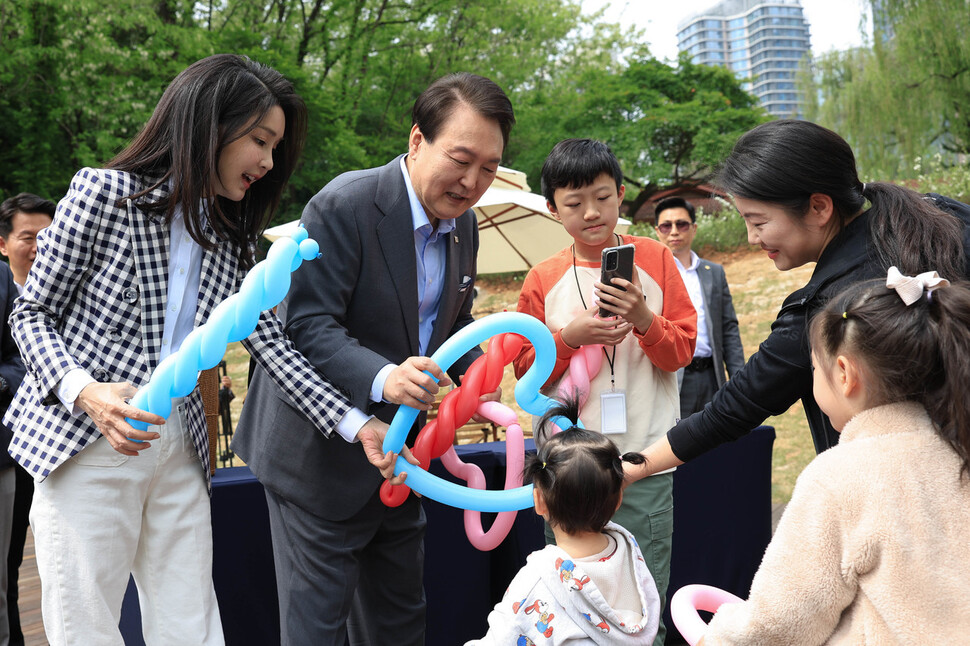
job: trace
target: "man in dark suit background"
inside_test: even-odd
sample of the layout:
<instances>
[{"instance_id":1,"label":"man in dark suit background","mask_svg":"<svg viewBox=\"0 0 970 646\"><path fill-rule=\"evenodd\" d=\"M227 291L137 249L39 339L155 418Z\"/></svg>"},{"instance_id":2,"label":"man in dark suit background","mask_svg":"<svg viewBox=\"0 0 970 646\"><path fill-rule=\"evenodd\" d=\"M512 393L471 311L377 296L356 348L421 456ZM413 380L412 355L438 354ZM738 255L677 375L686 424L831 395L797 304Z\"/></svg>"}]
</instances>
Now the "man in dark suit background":
<instances>
[{"instance_id":1,"label":"man in dark suit background","mask_svg":"<svg viewBox=\"0 0 970 646\"><path fill-rule=\"evenodd\" d=\"M426 518L415 495L398 508L385 507L378 496L382 477L353 443L356 428L369 414L390 422L400 403L427 411L445 375L428 357L451 335L470 323L478 245L474 205L493 181L515 117L506 94L488 78L462 73L441 78L424 91L414 105L407 153L382 167L340 175L312 199L303 212L302 223L321 246L322 257L294 274L291 290L278 311L289 336L310 361L360 410L340 422L341 438L325 439L304 416L283 401L261 369L255 372L232 446L266 487L279 593L282 644L346 644L348 616L353 644L424 644L423 541ZM456 381L481 351L475 347L448 370Z\"/></svg>"},{"instance_id":2,"label":"man in dark suit background","mask_svg":"<svg viewBox=\"0 0 970 646\"><path fill-rule=\"evenodd\" d=\"M660 201L655 208L655 221L658 238L673 254L698 316L698 334L693 361L678 373L682 419L703 408L725 381L725 367L727 376L734 374L744 366L744 356L736 315L723 266L698 257L691 247L697 229L695 207L683 198L671 197Z\"/></svg>"},{"instance_id":3,"label":"man in dark suit background","mask_svg":"<svg viewBox=\"0 0 970 646\"><path fill-rule=\"evenodd\" d=\"M11 544L16 486L16 462L8 455L7 450L11 437L11 431L0 423L0 557L0 630L0 644L8 645L10 636L10 627L8 618L7 585L8 581L7 554ZM10 268L6 263L0 262L0 414L5 412L25 374L25 370L19 351L12 338L7 319L18 294Z\"/></svg>"},{"instance_id":4,"label":"man in dark suit background","mask_svg":"<svg viewBox=\"0 0 970 646\"><path fill-rule=\"evenodd\" d=\"M5 344L12 338L7 321L13 301L21 292L36 255L36 237L39 232L51 224L57 206L51 201L30 193L21 193L3 201L0 205L0 255L7 257L9 269L13 281L11 289L5 289L6 277L0 279L0 326L2 333L0 356L0 372L7 384L0 386L0 415L4 414L25 373L17 350L16 361L19 368L14 368L13 360L7 353ZM19 569L22 563L25 538L29 522L29 514L34 487L32 477L6 453L11 436L9 429L0 428L0 480L7 466L13 465L16 483L12 517L0 512L0 548L3 548L3 535L9 531L9 549L0 549L0 593L5 596L7 622L9 626L9 646L23 646L24 641L19 614ZM5 646L3 621L0 617L0 646ZM14 371L15 379L9 380L7 371ZM3 600L0 600L0 615L2 615Z\"/></svg>"}]
</instances>

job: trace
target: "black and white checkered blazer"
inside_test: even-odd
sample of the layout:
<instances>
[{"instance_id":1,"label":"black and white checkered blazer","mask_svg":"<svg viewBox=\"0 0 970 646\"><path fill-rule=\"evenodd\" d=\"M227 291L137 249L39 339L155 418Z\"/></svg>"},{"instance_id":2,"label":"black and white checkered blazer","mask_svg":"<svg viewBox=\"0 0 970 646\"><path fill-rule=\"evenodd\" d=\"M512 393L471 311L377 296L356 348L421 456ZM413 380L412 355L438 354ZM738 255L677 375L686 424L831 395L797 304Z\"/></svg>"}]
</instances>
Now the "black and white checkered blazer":
<instances>
[{"instance_id":1,"label":"black and white checkered blazer","mask_svg":"<svg viewBox=\"0 0 970 646\"><path fill-rule=\"evenodd\" d=\"M59 202L53 224L39 234L37 255L23 292L10 318L11 329L22 354L28 373L3 421L15 432L8 451L38 482L101 435L92 420L83 413L75 417L56 397L57 385L70 370L81 367L100 382L131 382L136 388L144 385L159 362L167 294L170 230L163 218L149 216L127 197L149 186L146 179L120 171L86 168L77 173L66 196ZM254 332L242 343L294 404L328 437L350 406L344 397L320 375L292 345L273 313L264 311ZM205 233L218 247L203 253L196 326L203 324L215 306L237 290L243 278L233 243L217 239L210 228ZM208 439L201 398L197 388L186 400L183 413L205 473L208 478ZM144 197L146 204L164 197L168 189L163 186Z\"/></svg>"}]
</instances>

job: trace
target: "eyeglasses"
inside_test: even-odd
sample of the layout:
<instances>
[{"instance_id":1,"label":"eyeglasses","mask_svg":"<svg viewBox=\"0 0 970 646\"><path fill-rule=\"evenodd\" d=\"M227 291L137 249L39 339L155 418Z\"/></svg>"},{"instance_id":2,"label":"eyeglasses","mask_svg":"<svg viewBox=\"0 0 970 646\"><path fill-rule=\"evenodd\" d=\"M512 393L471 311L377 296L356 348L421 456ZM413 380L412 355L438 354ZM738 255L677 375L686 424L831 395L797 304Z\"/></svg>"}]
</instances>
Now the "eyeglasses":
<instances>
[{"instance_id":1,"label":"eyeglasses","mask_svg":"<svg viewBox=\"0 0 970 646\"><path fill-rule=\"evenodd\" d=\"M662 223L657 226L659 232L665 235L670 233L674 224L675 224L679 232L686 232L693 223L689 221L679 220L680 221L672 222L668 221Z\"/></svg>"}]
</instances>

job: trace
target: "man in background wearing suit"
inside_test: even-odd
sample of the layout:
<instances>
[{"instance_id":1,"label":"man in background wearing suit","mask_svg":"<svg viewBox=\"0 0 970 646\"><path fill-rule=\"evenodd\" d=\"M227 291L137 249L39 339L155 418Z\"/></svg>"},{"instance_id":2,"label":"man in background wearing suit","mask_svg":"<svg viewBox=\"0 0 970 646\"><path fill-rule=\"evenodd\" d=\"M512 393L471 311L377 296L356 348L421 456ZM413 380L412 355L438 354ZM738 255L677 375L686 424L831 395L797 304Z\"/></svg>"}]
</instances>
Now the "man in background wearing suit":
<instances>
[{"instance_id":1,"label":"man in background wearing suit","mask_svg":"<svg viewBox=\"0 0 970 646\"><path fill-rule=\"evenodd\" d=\"M278 312L297 348L363 413L389 422L400 404L428 411L439 388L449 382L429 357L445 340L470 323L478 247L477 221L472 208L494 179L514 120L512 105L500 87L484 77L462 73L441 78L422 93L414 105L407 153L378 168L347 173L337 177L309 202L301 219L310 236L321 244L322 257L294 273L292 287ZM256 370L232 445L265 486L274 548L283 645L344 645L350 628L352 643L424 645L423 541L426 521L420 502L413 494L398 508L387 508L378 497L382 474L369 465L351 437L326 439L307 419L281 399L263 371ZM456 382L482 350L474 349L465 354L448 372Z\"/></svg>"},{"instance_id":2,"label":"man in background wearing suit","mask_svg":"<svg viewBox=\"0 0 970 646\"><path fill-rule=\"evenodd\" d=\"M736 316L723 266L700 258L691 248L697 229L694 206L682 198L671 197L660 201L655 208L655 223L659 240L671 250L697 313L697 340L693 361L677 373L680 384L681 418L685 418L704 407L714 394L725 382L725 366L728 376L733 375L744 366L744 355Z\"/></svg>"},{"instance_id":3,"label":"man in background wearing suit","mask_svg":"<svg viewBox=\"0 0 970 646\"><path fill-rule=\"evenodd\" d=\"M56 205L51 201L30 193L21 193L3 201L0 205L0 255L7 257L10 272L13 280L12 288L4 291L5 278L0 279L0 302L10 306L0 307L3 349L0 355L0 374L8 381L5 371L12 361L6 350L6 344L11 335L7 320L14 299L20 294L36 255L37 246L36 239L38 233L53 222ZM6 615L9 626L9 646L23 646L24 641L19 614L19 569L22 563L26 532L29 525L29 514L34 487L32 477L6 453L11 435L9 429L0 428L0 480L7 465L13 465L16 483L12 517L2 514L0 524L0 548L3 548L3 535L9 533L9 549L0 549L0 594L6 597ZM0 386L0 415L4 414L24 374L18 350L15 357L19 367L18 378L4 387ZM3 636L2 618L0 618L0 646L6 646ZM0 598L0 609L4 602Z\"/></svg>"},{"instance_id":4,"label":"man in background wearing suit","mask_svg":"<svg viewBox=\"0 0 970 646\"><path fill-rule=\"evenodd\" d=\"M11 431L0 423L0 556L0 646L8 646L10 637L10 627L8 618L7 587L8 580L7 555L11 542L16 486L16 462L8 455L7 450L11 437ZM7 319L18 293L13 280L13 275L6 263L0 262L0 414L5 412L25 374L25 370L17 347L13 341Z\"/></svg>"}]
</instances>

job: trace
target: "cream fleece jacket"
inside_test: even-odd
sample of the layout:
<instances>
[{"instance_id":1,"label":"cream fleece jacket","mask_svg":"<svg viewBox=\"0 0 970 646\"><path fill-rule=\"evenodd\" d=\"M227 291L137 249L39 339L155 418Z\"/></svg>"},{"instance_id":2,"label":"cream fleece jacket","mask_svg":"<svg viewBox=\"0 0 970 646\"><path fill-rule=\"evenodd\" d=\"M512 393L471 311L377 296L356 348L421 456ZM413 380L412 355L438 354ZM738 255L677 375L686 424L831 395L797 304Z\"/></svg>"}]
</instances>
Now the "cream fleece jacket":
<instances>
[{"instance_id":1,"label":"cream fleece jacket","mask_svg":"<svg viewBox=\"0 0 970 646\"><path fill-rule=\"evenodd\" d=\"M748 601L723 606L713 619L705 636L705 646L728 644L760 645L831 644L970 644L970 480L961 476L961 463L955 451L938 435L925 410L916 403L897 403L870 409L854 417L845 427L838 445L818 456L803 472L753 582Z\"/></svg>"}]
</instances>

